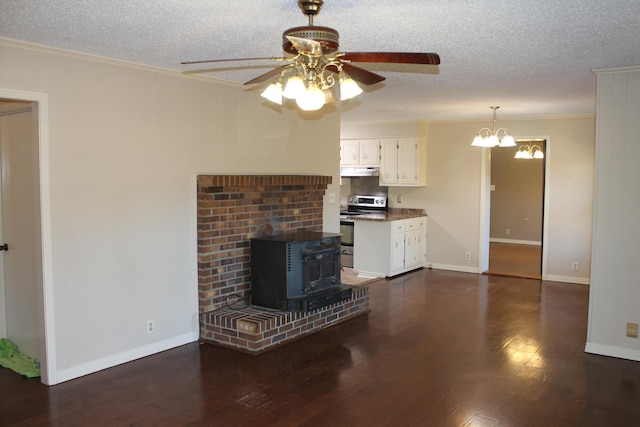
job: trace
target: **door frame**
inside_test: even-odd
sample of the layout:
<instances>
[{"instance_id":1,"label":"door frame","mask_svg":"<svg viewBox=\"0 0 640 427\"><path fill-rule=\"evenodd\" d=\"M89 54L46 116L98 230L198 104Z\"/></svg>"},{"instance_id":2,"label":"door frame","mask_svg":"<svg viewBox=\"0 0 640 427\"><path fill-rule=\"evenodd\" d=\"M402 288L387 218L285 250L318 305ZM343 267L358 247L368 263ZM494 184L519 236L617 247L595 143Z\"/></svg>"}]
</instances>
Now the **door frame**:
<instances>
[{"instance_id":1,"label":"door frame","mask_svg":"<svg viewBox=\"0 0 640 427\"><path fill-rule=\"evenodd\" d=\"M481 160L480 199L480 211L479 260L478 270L481 274L489 269L490 214L491 157L491 150L486 150ZM545 139L545 144L543 202L542 235L541 270L541 276L542 280L547 280L548 234L548 222L551 152L551 135L535 135L537 136L518 135L513 138L517 140L524 140Z\"/></svg>"},{"instance_id":2,"label":"door frame","mask_svg":"<svg viewBox=\"0 0 640 427\"><path fill-rule=\"evenodd\" d=\"M37 146L38 156L41 239L42 275L42 285L38 292L38 303L41 308L41 315L38 320L40 340L39 350L41 369L41 382L47 385L56 384L55 346L52 273L51 216L49 165L49 153L48 94L0 88L0 98L20 100L33 102L38 124L38 142Z\"/></svg>"}]
</instances>

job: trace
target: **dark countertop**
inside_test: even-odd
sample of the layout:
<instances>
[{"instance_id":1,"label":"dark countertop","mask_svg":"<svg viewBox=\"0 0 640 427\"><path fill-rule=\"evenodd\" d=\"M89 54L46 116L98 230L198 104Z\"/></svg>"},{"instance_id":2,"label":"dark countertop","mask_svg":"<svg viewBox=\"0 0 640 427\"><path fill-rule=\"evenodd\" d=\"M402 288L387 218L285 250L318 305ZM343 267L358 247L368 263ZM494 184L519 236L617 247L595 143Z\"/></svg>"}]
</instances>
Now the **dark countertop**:
<instances>
[{"instance_id":1,"label":"dark countertop","mask_svg":"<svg viewBox=\"0 0 640 427\"><path fill-rule=\"evenodd\" d=\"M375 213L360 215L348 216L348 218L357 221L392 221L408 219L427 216L425 210L421 209L390 208L389 208L388 212L382 213Z\"/></svg>"}]
</instances>

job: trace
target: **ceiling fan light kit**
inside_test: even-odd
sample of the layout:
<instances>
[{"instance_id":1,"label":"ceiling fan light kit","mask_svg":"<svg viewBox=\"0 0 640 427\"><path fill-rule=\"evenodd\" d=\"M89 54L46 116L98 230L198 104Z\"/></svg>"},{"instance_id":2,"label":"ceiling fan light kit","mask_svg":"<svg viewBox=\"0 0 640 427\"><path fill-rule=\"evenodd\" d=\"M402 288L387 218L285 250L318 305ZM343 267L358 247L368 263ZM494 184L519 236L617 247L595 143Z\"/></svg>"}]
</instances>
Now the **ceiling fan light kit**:
<instances>
[{"instance_id":1,"label":"ceiling fan light kit","mask_svg":"<svg viewBox=\"0 0 640 427\"><path fill-rule=\"evenodd\" d=\"M481 128L470 145L487 148L498 147L512 147L516 146L515 140L509 133L508 128L500 128L496 130L496 110L501 107L497 106L493 106L489 107L493 110L493 128Z\"/></svg>"},{"instance_id":2,"label":"ceiling fan light kit","mask_svg":"<svg viewBox=\"0 0 640 427\"><path fill-rule=\"evenodd\" d=\"M283 98L294 100L299 108L306 111L315 111L336 100L345 101L353 98L364 92L358 84L373 85L386 78L352 64L357 62L370 63L395 63L433 65L440 64L439 54L431 53L368 52L339 53L339 33L332 28L313 25L313 17L318 14L324 3L322 0L299 0L298 4L303 13L308 16L308 26L290 28L283 33L283 50L291 56L276 58L252 58L256 59L269 59L287 63L245 83L247 85L264 83L278 76L277 82L269 84L260 96L278 105L283 105ZM182 64L197 64L207 62L226 62L230 59L182 62ZM339 89L340 97L336 97L336 85ZM194 73L193 70L184 73Z\"/></svg>"}]
</instances>

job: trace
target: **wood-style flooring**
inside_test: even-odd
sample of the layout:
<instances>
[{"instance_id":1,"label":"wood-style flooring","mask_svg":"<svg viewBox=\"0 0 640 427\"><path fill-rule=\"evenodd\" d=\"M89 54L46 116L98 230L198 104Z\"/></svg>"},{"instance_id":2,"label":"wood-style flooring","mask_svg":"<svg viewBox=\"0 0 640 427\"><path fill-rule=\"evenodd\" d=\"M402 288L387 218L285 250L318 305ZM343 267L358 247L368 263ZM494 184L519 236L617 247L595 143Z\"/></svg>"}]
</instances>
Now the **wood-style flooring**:
<instances>
[{"instance_id":1,"label":"wood-style flooring","mask_svg":"<svg viewBox=\"0 0 640 427\"><path fill-rule=\"evenodd\" d=\"M433 270L421 270L389 280L380 280L369 285L371 312L257 357L205 344L194 343L51 387L40 384L38 379L24 379L8 369L0 369L0 426L438 426L640 426L640 363L585 353L589 286Z\"/></svg>"},{"instance_id":2,"label":"wood-style flooring","mask_svg":"<svg viewBox=\"0 0 640 427\"><path fill-rule=\"evenodd\" d=\"M541 246L494 242L490 242L489 269L484 274L500 275L536 279L541 279Z\"/></svg>"}]
</instances>

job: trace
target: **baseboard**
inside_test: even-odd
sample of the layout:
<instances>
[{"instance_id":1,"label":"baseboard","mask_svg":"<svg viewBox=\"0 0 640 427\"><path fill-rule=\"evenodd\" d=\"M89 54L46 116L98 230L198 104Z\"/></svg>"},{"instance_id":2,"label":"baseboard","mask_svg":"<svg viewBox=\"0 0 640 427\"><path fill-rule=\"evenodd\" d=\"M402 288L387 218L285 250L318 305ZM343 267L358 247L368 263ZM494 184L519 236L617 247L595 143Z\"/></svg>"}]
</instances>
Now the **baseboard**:
<instances>
[{"instance_id":1,"label":"baseboard","mask_svg":"<svg viewBox=\"0 0 640 427\"><path fill-rule=\"evenodd\" d=\"M490 238L490 243L497 243L518 244L523 245L540 246L542 245L542 241L517 240L498 238Z\"/></svg>"},{"instance_id":2,"label":"baseboard","mask_svg":"<svg viewBox=\"0 0 640 427\"><path fill-rule=\"evenodd\" d=\"M198 332L194 332L162 341L121 353L110 356L87 363L63 370L57 371L53 377L55 382L48 385L53 385L77 378L109 368L164 351L199 340L199 336Z\"/></svg>"},{"instance_id":3,"label":"baseboard","mask_svg":"<svg viewBox=\"0 0 640 427\"><path fill-rule=\"evenodd\" d=\"M618 347L594 343L587 343L585 348L585 352L588 353L624 359L636 361L640 361L640 350Z\"/></svg>"},{"instance_id":4,"label":"baseboard","mask_svg":"<svg viewBox=\"0 0 640 427\"><path fill-rule=\"evenodd\" d=\"M384 278L386 274L378 272L373 272L358 270L357 277L364 278L372 279L377 278Z\"/></svg>"},{"instance_id":5,"label":"baseboard","mask_svg":"<svg viewBox=\"0 0 640 427\"><path fill-rule=\"evenodd\" d=\"M549 281L578 284L589 285L590 283L590 278L566 276L554 275L545 275L542 280Z\"/></svg>"},{"instance_id":6,"label":"baseboard","mask_svg":"<svg viewBox=\"0 0 640 427\"><path fill-rule=\"evenodd\" d=\"M476 267L472 267L456 265L441 264L433 263L427 263L427 268L442 270L454 271L459 272L474 273L478 274L480 270Z\"/></svg>"}]
</instances>

